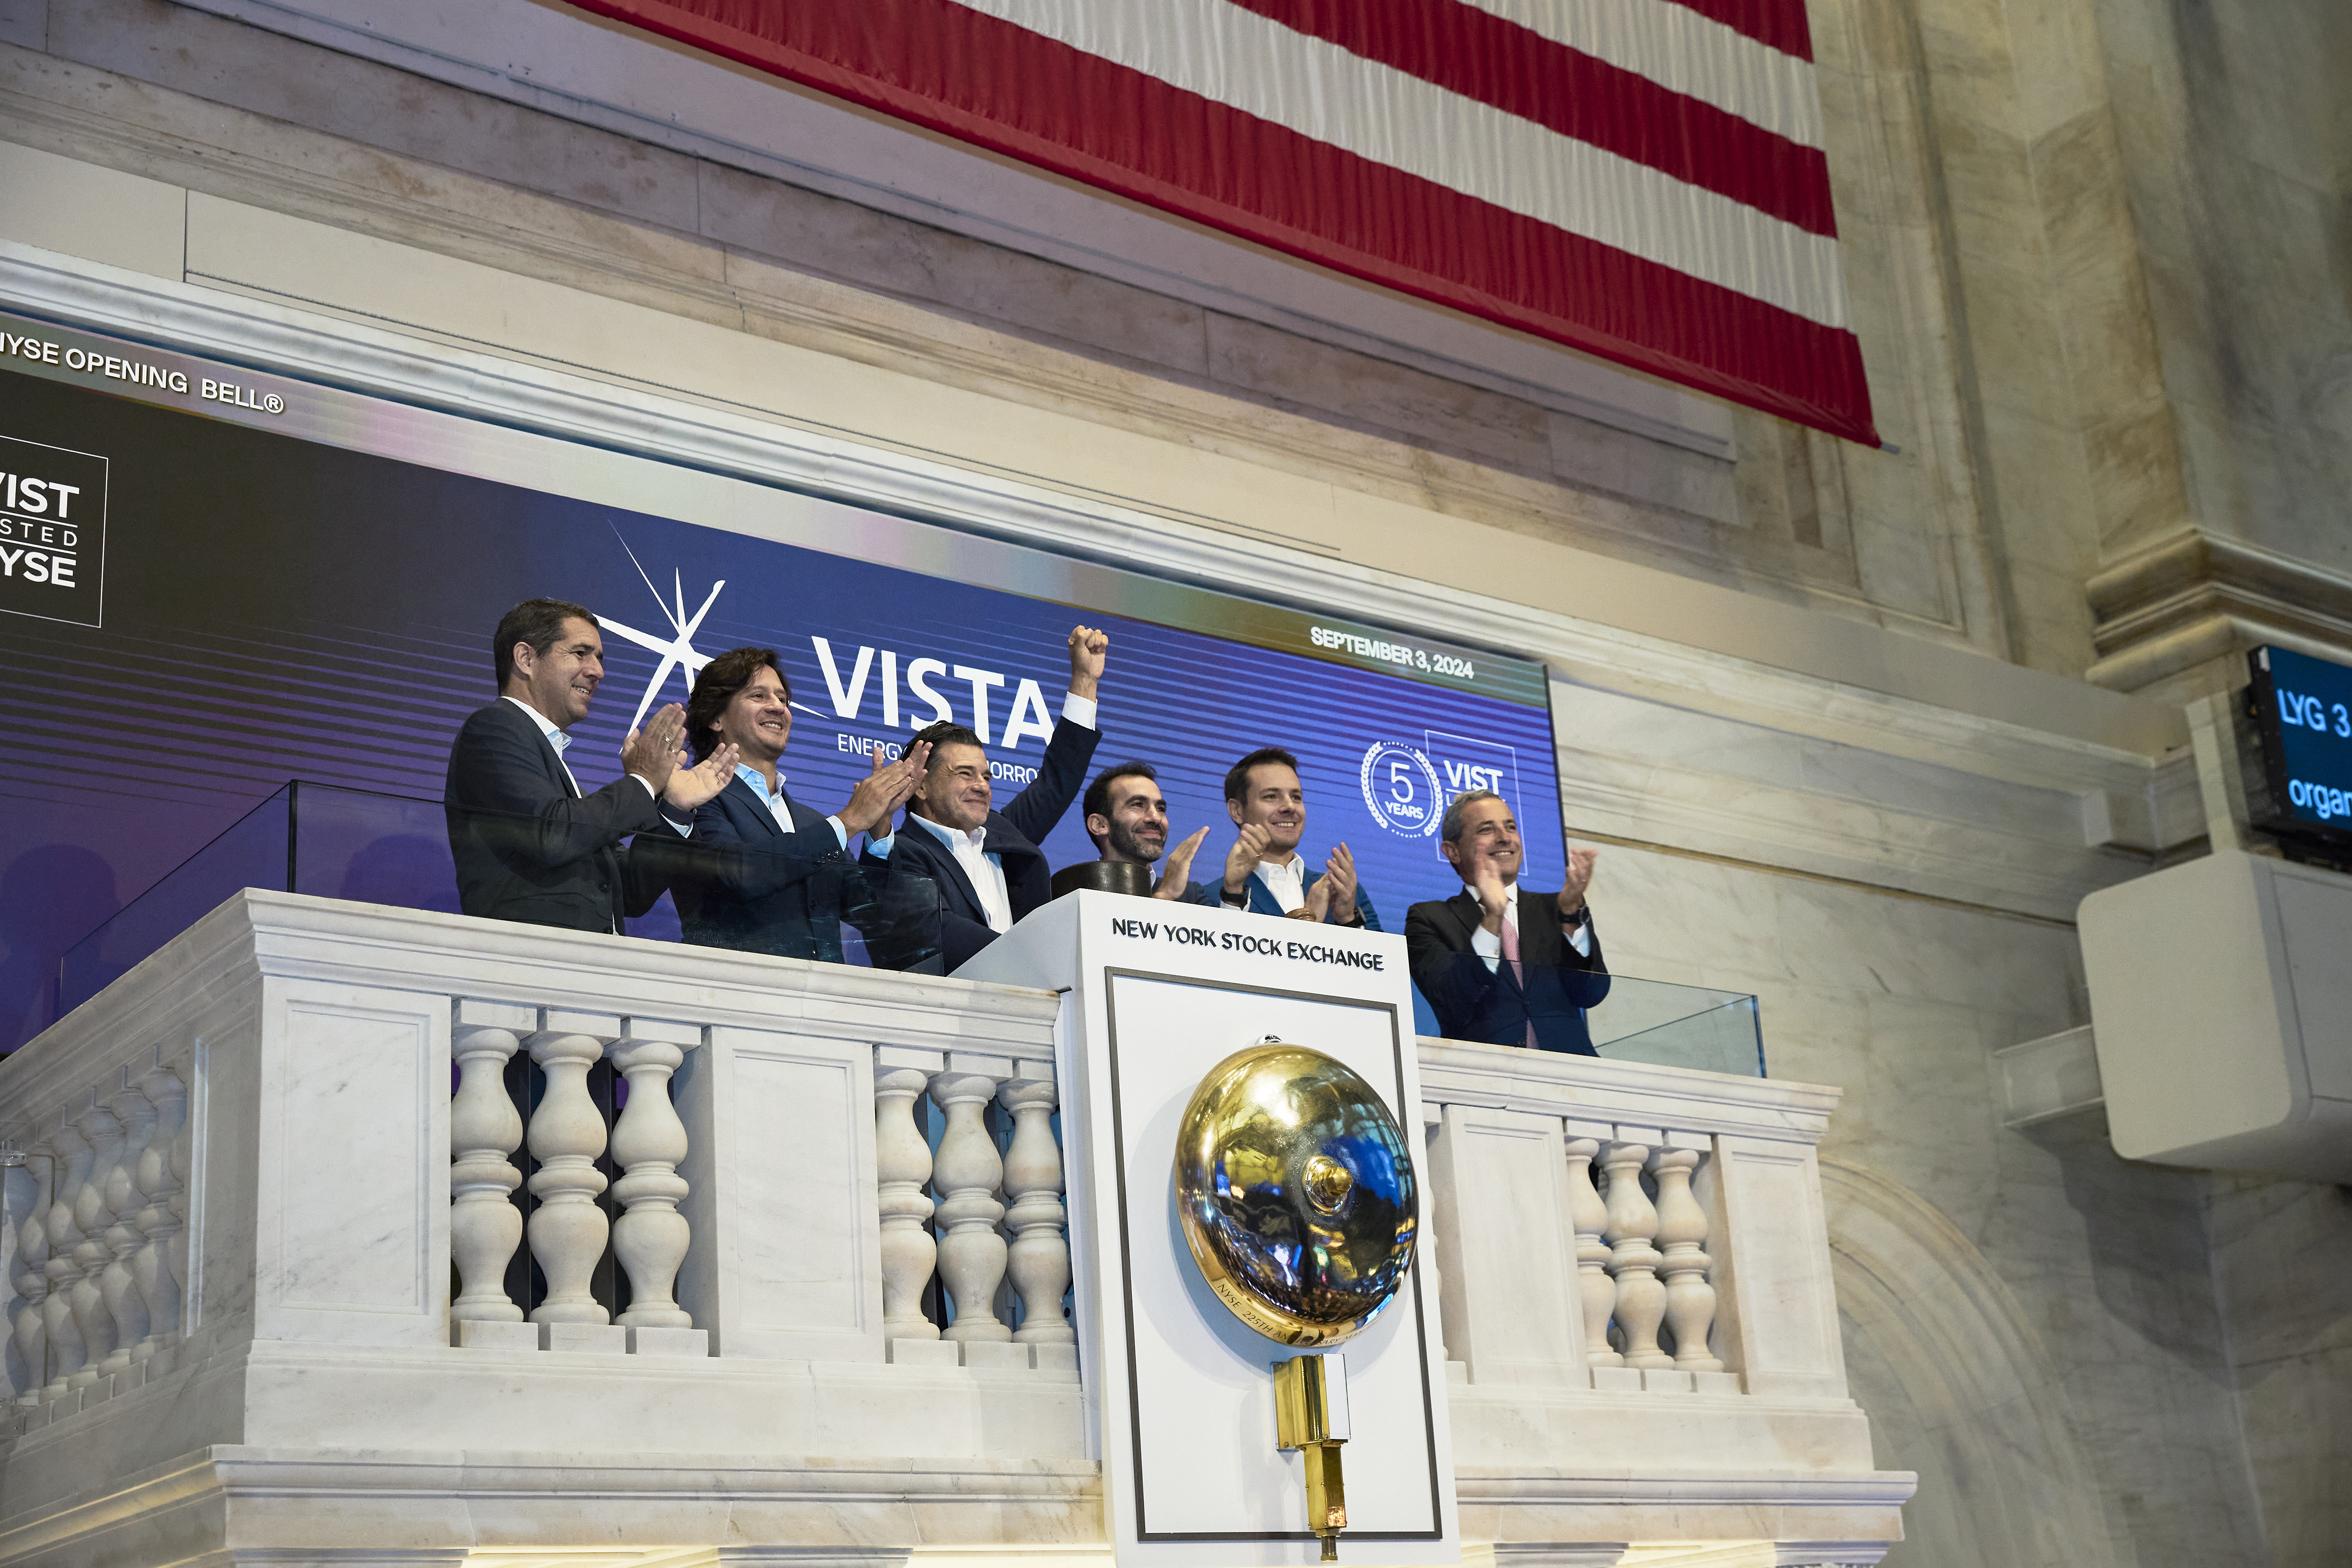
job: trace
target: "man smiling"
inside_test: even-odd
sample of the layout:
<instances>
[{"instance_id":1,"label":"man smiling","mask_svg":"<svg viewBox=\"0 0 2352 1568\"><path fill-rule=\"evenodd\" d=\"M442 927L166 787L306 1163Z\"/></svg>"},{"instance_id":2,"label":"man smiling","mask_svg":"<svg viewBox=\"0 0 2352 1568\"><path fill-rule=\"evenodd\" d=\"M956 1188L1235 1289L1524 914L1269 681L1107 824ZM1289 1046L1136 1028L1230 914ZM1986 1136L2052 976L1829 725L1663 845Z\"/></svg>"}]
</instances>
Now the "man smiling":
<instances>
[{"instance_id":1,"label":"man smiling","mask_svg":"<svg viewBox=\"0 0 2352 1568\"><path fill-rule=\"evenodd\" d=\"M1306 823L1306 808L1297 757L1282 748L1265 747L1244 757L1229 770L1224 785L1226 806L1238 833L1226 860L1222 886L1202 892L1192 900L1256 913L1336 923L1376 931L1381 929L1369 897L1359 885L1351 853L1345 844L1335 845L1321 873L1312 869L1298 851Z\"/></svg>"},{"instance_id":2,"label":"man smiling","mask_svg":"<svg viewBox=\"0 0 2352 1568\"><path fill-rule=\"evenodd\" d=\"M662 708L627 739L621 753L624 776L591 794L582 791L564 757L571 727L584 718L604 676L602 637L594 616L575 604L541 597L520 604L501 618L491 643L500 700L469 716L453 745L445 786L445 810L464 913L589 931L621 932L624 917L642 914L660 894L662 884L620 846L624 837L671 822L681 826L725 784L736 763L735 746L723 745L697 767L679 767L684 710L675 703Z\"/></svg>"},{"instance_id":3,"label":"man smiling","mask_svg":"<svg viewBox=\"0 0 2352 1568\"><path fill-rule=\"evenodd\" d=\"M1071 674L1063 710L1034 780L1000 812L993 809L991 765L979 736L968 728L942 721L919 731L914 744L930 746L923 773L908 801L908 823L895 837L869 840L868 859L890 861L894 873L924 875L937 884L941 950L950 973L1051 897L1050 874L1039 845L1077 796L1097 740L1096 699L1107 656L1108 634L1080 625L1067 637Z\"/></svg>"},{"instance_id":4,"label":"man smiling","mask_svg":"<svg viewBox=\"0 0 2352 1568\"><path fill-rule=\"evenodd\" d=\"M1405 931L1412 974L1446 1037L1595 1056L1583 1011L1606 998L1610 982L1586 900L1598 852L1570 849L1562 887L1556 893L1524 890L1517 886L1525 848L1508 804L1491 790L1475 790L1455 797L1442 819L1440 850L1465 886L1451 899L1417 903L1409 908Z\"/></svg>"},{"instance_id":5,"label":"man smiling","mask_svg":"<svg viewBox=\"0 0 2352 1568\"><path fill-rule=\"evenodd\" d=\"M845 962L839 927L844 921L871 937L878 903L865 873L847 852L856 834L887 833L893 815L911 794L930 748L919 740L895 762L877 746L871 771L835 814L823 817L788 794L779 764L793 729L792 689L773 649L742 647L714 657L697 678L686 711L686 735L698 758L731 748L740 757L726 787L696 812L691 847L670 880L688 942L833 963Z\"/></svg>"},{"instance_id":6,"label":"man smiling","mask_svg":"<svg viewBox=\"0 0 2352 1568\"><path fill-rule=\"evenodd\" d=\"M1167 866L1151 896L1167 900L1199 900L1200 886L1188 880L1192 861L1209 829L1203 826L1168 851L1169 819L1166 802L1157 782L1157 772L1150 763L1134 761L1107 769L1088 786L1083 803L1086 828L1102 860L1152 866L1167 856Z\"/></svg>"}]
</instances>

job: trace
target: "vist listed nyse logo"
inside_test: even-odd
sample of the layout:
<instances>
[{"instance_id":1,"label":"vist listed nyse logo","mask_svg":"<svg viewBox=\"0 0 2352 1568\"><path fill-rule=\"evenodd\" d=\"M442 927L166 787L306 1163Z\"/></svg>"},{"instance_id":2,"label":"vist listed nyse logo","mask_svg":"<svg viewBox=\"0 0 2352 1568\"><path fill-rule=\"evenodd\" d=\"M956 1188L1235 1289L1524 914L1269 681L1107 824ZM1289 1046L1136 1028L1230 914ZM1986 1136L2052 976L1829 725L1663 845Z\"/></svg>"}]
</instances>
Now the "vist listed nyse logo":
<instances>
[{"instance_id":1,"label":"vist listed nyse logo","mask_svg":"<svg viewBox=\"0 0 2352 1568\"><path fill-rule=\"evenodd\" d=\"M104 457L0 436L0 611L92 626L101 626L108 461Z\"/></svg>"}]
</instances>

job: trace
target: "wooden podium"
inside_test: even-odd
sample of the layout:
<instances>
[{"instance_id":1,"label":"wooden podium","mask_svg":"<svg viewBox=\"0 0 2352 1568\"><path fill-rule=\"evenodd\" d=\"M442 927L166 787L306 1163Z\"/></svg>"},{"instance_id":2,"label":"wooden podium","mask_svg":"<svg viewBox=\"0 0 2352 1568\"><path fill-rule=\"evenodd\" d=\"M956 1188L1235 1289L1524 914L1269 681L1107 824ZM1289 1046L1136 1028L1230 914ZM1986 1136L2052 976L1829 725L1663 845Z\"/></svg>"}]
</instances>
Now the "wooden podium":
<instances>
[{"instance_id":1,"label":"wooden podium","mask_svg":"<svg viewBox=\"0 0 2352 1568\"><path fill-rule=\"evenodd\" d=\"M1245 1328L1200 1278L1181 1234L1172 1182L1177 1123L1202 1077L1228 1056L1271 1035L1331 1055L1370 1081L1419 1151L1422 1105L1402 937L1096 891L1079 891L1040 909L957 972L957 976L1063 992L1057 1046L1077 1327L1090 1427L1102 1465L1110 1534L1119 1563L1161 1568L1262 1568L1314 1562L1320 1546L1307 1526L1300 1455L1277 1451L1272 1366L1299 1352ZM1437 1295L1420 1262L1372 1326L1342 1345L1353 1427L1345 1453L1349 1518L1341 1559L1373 1565L1455 1564L1460 1555L1442 1345L1432 1321Z\"/></svg>"}]
</instances>

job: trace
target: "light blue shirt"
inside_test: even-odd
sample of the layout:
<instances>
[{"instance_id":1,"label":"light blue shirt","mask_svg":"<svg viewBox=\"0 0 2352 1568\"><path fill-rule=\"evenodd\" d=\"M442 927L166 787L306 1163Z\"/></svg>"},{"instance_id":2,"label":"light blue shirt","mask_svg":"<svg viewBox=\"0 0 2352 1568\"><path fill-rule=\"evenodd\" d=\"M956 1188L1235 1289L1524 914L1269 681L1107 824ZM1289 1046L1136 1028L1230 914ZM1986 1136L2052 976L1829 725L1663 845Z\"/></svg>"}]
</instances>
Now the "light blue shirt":
<instances>
[{"instance_id":1,"label":"light blue shirt","mask_svg":"<svg viewBox=\"0 0 2352 1568\"><path fill-rule=\"evenodd\" d=\"M747 763L739 763L735 773L767 806L780 831L786 834L795 833L796 829L784 789L785 774L778 770L774 792L771 794L767 781L756 768ZM833 827L841 848L847 849L848 833L838 816L829 816L826 820Z\"/></svg>"}]
</instances>

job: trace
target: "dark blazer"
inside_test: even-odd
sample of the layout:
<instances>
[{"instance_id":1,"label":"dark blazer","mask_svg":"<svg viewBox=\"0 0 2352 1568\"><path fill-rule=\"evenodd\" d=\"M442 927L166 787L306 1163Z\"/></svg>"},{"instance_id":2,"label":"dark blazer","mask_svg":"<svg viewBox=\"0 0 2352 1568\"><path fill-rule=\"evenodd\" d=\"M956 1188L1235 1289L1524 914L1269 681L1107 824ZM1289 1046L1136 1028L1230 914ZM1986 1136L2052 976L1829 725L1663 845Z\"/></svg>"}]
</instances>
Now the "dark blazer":
<instances>
[{"instance_id":1,"label":"dark blazer","mask_svg":"<svg viewBox=\"0 0 2352 1568\"><path fill-rule=\"evenodd\" d=\"M992 811L985 819L982 850L1001 857L1012 915L1016 921L1051 900L1051 872L1036 843L1050 832L1080 793L1099 733L1066 719L1056 723L1035 779L1001 811ZM951 972L995 940L976 889L946 845L909 816L898 825L887 860L864 857L870 868L887 868L892 877L925 876L937 885L941 945L946 971Z\"/></svg>"},{"instance_id":2,"label":"dark blazer","mask_svg":"<svg viewBox=\"0 0 2352 1568\"><path fill-rule=\"evenodd\" d=\"M659 826L665 820L643 784L626 775L583 797L576 793L558 755L525 712L503 699L469 715L452 747L445 786L445 812L464 913L583 931L620 931L624 916L642 914L661 895L661 882L635 867L620 842L628 835Z\"/></svg>"},{"instance_id":3,"label":"dark blazer","mask_svg":"<svg viewBox=\"0 0 2352 1568\"><path fill-rule=\"evenodd\" d=\"M1286 914L1271 889L1255 869L1246 882L1246 912L1279 917ZM1184 900L1209 907L1223 907L1223 876L1221 872L1214 880L1192 884ZM1364 929L1376 931L1382 930L1365 887L1359 881L1355 903ZM1302 890L1311 889L1325 873L1309 870L1302 879Z\"/></svg>"},{"instance_id":4,"label":"dark blazer","mask_svg":"<svg viewBox=\"0 0 2352 1568\"><path fill-rule=\"evenodd\" d=\"M1530 1021L1540 1049L1596 1056L1582 1011L1605 999L1610 984L1596 929L1590 927L1591 956L1579 954L1562 931L1555 893L1519 890L1520 973L1501 963L1492 972L1472 948L1473 934L1482 923L1480 906L1466 888L1450 899L1415 903L1409 908L1405 930L1411 973L1447 1038L1523 1046Z\"/></svg>"},{"instance_id":5,"label":"dark blazer","mask_svg":"<svg viewBox=\"0 0 2352 1568\"><path fill-rule=\"evenodd\" d=\"M687 942L832 963L845 962L838 927L844 920L863 931L876 905L865 872L837 839L831 821L785 794L795 830L783 833L757 789L738 775L720 794L696 810L692 838L660 847L676 866L667 877ZM637 847L651 850L660 840L651 834Z\"/></svg>"}]
</instances>

